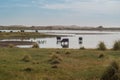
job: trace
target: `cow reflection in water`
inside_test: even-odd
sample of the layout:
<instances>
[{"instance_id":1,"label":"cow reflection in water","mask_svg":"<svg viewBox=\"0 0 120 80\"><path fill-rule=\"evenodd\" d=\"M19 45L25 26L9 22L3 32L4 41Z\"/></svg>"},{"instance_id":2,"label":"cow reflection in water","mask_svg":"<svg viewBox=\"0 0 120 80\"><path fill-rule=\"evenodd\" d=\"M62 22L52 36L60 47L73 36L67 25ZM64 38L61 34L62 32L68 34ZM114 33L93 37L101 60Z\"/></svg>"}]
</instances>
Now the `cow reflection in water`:
<instances>
[{"instance_id":1,"label":"cow reflection in water","mask_svg":"<svg viewBox=\"0 0 120 80\"><path fill-rule=\"evenodd\" d=\"M64 48L69 48L69 39L67 38L63 39L61 41L61 46Z\"/></svg>"},{"instance_id":2,"label":"cow reflection in water","mask_svg":"<svg viewBox=\"0 0 120 80\"><path fill-rule=\"evenodd\" d=\"M61 39L61 37L56 37L57 41L57 44L61 44L62 48L69 48L69 42L70 44L69 38L65 38ZM80 44L80 46L81 46L83 42L83 38L81 37L79 37L78 40L78 44Z\"/></svg>"},{"instance_id":3,"label":"cow reflection in water","mask_svg":"<svg viewBox=\"0 0 120 80\"><path fill-rule=\"evenodd\" d=\"M56 37L57 41L56 43L59 44L60 43L62 47L63 48L69 48L69 39L67 38L61 39L61 37Z\"/></svg>"},{"instance_id":4,"label":"cow reflection in water","mask_svg":"<svg viewBox=\"0 0 120 80\"><path fill-rule=\"evenodd\" d=\"M57 41L57 44L61 43L61 37L56 37Z\"/></svg>"}]
</instances>

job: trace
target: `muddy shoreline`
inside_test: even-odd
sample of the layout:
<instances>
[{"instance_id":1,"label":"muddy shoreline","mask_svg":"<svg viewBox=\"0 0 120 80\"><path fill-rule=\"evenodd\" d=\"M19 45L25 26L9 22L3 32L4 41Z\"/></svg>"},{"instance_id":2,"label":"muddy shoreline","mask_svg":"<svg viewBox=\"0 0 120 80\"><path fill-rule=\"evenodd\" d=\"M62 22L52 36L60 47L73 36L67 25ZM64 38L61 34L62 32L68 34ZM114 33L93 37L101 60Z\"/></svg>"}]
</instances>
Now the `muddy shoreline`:
<instances>
[{"instance_id":1,"label":"muddy shoreline","mask_svg":"<svg viewBox=\"0 0 120 80\"><path fill-rule=\"evenodd\" d=\"M11 45L15 46L20 45L32 45L36 42L24 41L0 41L0 47L9 47Z\"/></svg>"}]
</instances>

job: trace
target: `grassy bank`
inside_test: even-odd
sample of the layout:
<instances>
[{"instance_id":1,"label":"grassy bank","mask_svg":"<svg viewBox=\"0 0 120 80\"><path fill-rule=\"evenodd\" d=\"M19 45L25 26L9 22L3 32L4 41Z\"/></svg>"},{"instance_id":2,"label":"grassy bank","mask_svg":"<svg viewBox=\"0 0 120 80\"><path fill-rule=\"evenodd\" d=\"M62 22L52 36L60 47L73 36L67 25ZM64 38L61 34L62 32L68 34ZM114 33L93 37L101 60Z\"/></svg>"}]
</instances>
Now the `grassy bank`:
<instances>
[{"instance_id":1,"label":"grassy bank","mask_svg":"<svg viewBox=\"0 0 120 80\"><path fill-rule=\"evenodd\" d=\"M80 50L62 49L28 49L10 48L0 48L0 80L99 80L104 71L111 61L114 60L118 62L120 61L120 51L113 51L107 50L109 51L90 50ZM53 53L56 53L58 59L59 57L60 59L60 63L58 60L58 64L49 62L55 57L53 57ZM105 55L101 58L98 56L101 54ZM58 67L53 67L55 65Z\"/></svg>"},{"instance_id":2,"label":"grassy bank","mask_svg":"<svg viewBox=\"0 0 120 80\"><path fill-rule=\"evenodd\" d=\"M7 39L20 38L22 39L27 38L32 38L45 37L53 37L55 35L50 35L41 33L33 32L1 32L0 35L0 39Z\"/></svg>"},{"instance_id":3,"label":"grassy bank","mask_svg":"<svg viewBox=\"0 0 120 80\"><path fill-rule=\"evenodd\" d=\"M118 27L114 28L115 26L111 28L105 28L102 26L94 27L90 26L92 27L88 26L89 27L85 26L87 27L83 26L73 26L75 25L71 26L23 26L18 25L14 26L0 26L0 30L83 30L96 31L102 31L100 30L105 31L120 31L120 28Z\"/></svg>"}]
</instances>

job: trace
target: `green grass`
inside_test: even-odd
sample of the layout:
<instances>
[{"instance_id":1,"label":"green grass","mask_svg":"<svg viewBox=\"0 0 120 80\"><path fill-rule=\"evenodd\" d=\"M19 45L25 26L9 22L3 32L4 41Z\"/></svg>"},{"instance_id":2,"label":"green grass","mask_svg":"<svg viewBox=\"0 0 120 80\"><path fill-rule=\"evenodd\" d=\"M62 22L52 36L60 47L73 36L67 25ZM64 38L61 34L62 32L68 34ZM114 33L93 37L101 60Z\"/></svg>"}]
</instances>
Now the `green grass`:
<instances>
[{"instance_id":1,"label":"green grass","mask_svg":"<svg viewBox=\"0 0 120 80\"><path fill-rule=\"evenodd\" d=\"M45 37L53 37L55 35L49 35L41 33L33 32L0 32L0 39L7 39L20 38L22 39L27 38L32 38Z\"/></svg>"},{"instance_id":2,"label":"green grass","mask_svg":"<svg viewBox=\"0 0 120 80\"><path fill-rule=\"evenodd\" d=\"M120 65L119 60L120 62L120 51L114 51L106 50L108 51L90 50L86 50L68 49L37 49L33 48L29 49L9 48L0 48L0 80L99 80L101 76L105 70L108 65L114 60L117 61ZM48 60L50 60L51 56L52 53L56 53L54 52L59 52L58 56L59 55L61 56L62 60L58 66L58 68L51 68L52 65L50 64ZM28 62L26 62L22 60L25 55L29 55L32 59ZM102 58L98 58L99 54L104 54L104 57ZM27 67L31 69L31 71L26 71ZM70 54L66 54L69 50ZM36 62L38 63L35 63Z\"/></svg>"}]
</instances>

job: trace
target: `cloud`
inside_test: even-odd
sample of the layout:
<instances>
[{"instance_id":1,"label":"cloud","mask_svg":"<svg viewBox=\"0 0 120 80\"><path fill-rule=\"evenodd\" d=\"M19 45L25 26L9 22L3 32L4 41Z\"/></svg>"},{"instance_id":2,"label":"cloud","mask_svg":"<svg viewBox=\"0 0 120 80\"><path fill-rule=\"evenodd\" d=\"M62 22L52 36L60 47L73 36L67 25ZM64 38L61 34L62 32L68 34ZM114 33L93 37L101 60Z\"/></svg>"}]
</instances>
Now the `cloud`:
<instances>
[{"instance_id":1,"label":"cloud","mask_svg":"<svg viewBox=\"0 0 120 80\"><path fill-rule=\"evenodd\" d=\"M1 8L20 7L24 8L26 7L30 8L28 7L33 7L45 9L54 10L60 10L75 11L85 13L89 12L90 13L104 13L102 14L107 13L111 14L116 13L120 13L120 0L53 0L55 1L47 0L27 0L23 1L19 0L11 0L11 5L9 0L8 4L6 1L5 4L1 4L0 7Z\"/></svg>"},{"instance_id":2,"label":"cloud","mask_svg":"<svg viewBox=\"0 0 120 80\"><path fill-rule=\"evenodd\" d=\"M110 13L108 14L112 13L110 14L116 13L120 13L120 4L119 6L120 2L119 0L64 0L64 2L62 3L54 3L48 4L50 3L45 3L40 7L45 9L60 10L68 10L82 12L94 12L92 13L96 12L95 13L97 12L104 13L102 14L107 13L107 14Z\"/></svg>"},{"instance_id":3,"label":"cloud","mask_svg":"<svg viewBox=\"0 0 120 80\"><path fill-rule=\"evenodd\" d=\"M19 0L7 0L5 1L1 1L0 4L0 8L8 8L21 7L21 8L24 7L22 8L29 7L34 7L32 1L33 0L27 1L28 0L23 1Z\"/></svg>"},{"instance_id":4,"label":"cloud","mask_svg":"<svg viewBox=\"0 0 120 80\"><path fill-rule=\"evenodd\" d=\"M4 23L6 23L8 20L8 23L15 23L18 19L18 24L20 21L22 25L22 23L35 24L43 24L41 23L48 24L70 24L87 25L106 25L119 25L120 18L119 13L120 15L120 0L1 0L0 5L0 17L3 17L1 21ZM13 19L13 22L10 20ZM17 9L14 9L15 8Z\"/></svg>"}]
</instances>

